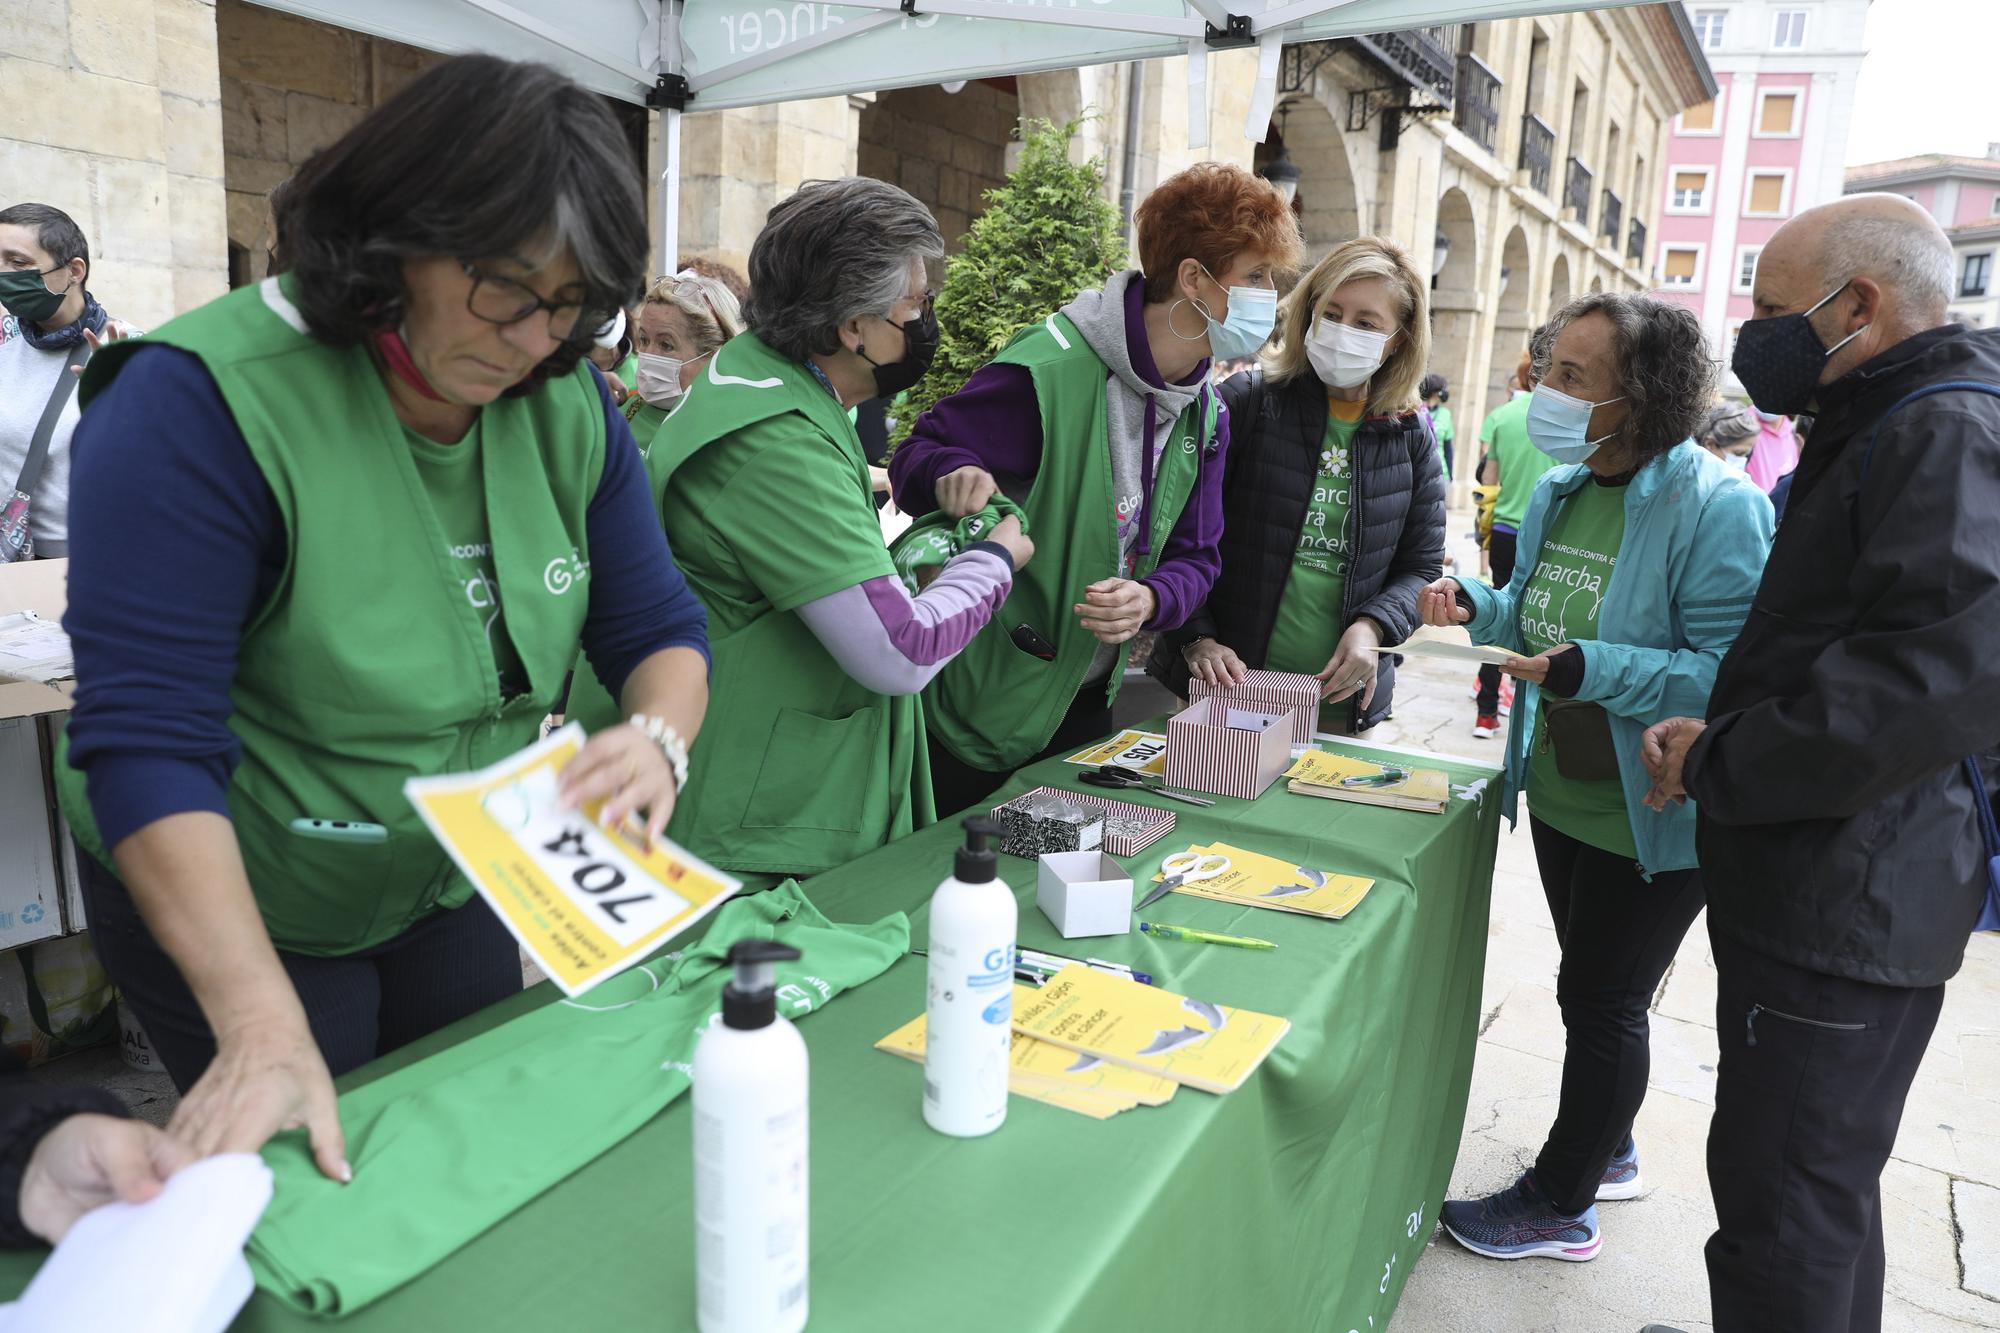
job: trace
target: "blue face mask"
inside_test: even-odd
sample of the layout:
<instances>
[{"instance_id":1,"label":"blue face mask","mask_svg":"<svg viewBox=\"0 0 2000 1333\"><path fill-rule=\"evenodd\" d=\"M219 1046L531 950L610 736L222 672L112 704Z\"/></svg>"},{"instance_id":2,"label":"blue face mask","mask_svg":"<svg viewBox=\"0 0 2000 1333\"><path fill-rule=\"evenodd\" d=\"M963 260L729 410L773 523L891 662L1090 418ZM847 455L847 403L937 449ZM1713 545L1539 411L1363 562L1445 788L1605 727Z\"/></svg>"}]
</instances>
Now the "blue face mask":
<instances>
[{"instance_id":1,"label":"blue face mask","mask_svg":"<svg viewBox=\"0 0 2000 1333\"><path fill-rule=\"evenodd\" d=\"M1589 403L1562 393L1543 383L1534 389L1525 424L1530 443L1560 464L1582 464L1616 431L1592 440L1587 438L1589 423L1595 408L1622 401L1622 397L1598 403Z\"/></svg>"},{"instance_id":2,"label":"blue face mask","mask_svg":"<svg viewBox=\"0 0 2000 1333\"><path fill-rule=\"evenodd\" d=\"M1206 320L1211 356L1218 360L1232 360L1253 356L1268 340L1274 327L1277 296L1275 290L1253 287L1233 286L1226 289L1228 305L1226 318L1219 323L1199 300L1191 302Z\"/></svg>"}]
</instances>

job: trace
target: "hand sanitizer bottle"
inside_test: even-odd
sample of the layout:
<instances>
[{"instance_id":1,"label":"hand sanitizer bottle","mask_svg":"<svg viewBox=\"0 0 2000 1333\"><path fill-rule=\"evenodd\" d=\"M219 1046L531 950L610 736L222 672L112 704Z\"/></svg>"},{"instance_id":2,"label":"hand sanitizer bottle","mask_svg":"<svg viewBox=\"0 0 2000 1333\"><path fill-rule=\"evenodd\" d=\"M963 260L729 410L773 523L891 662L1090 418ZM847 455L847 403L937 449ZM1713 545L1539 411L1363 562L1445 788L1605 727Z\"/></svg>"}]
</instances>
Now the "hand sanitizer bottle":
<instances>
[{"instance_id":1,"label":"hand sanitizer bottle","mask_svg":"<svg viewBox=\"0 0 2000 1333\"><path fill-rule=\"evenodd\" d=\"M800 958L797 950L771 940L747 939L732 945L728 957L736 975L723 991L721 1017L699 1038L693 1062L693 1086L698 1295L697 1323L701 1333L798 1333L807 1320L808 1232L808 1056L795 1027L776 1013L774 964Z\"/></svg>"},{"instance_id":2,"label":"hand sanitizer bottle","mask_svg":"<svg viewBox=\"0 0 2000 1333\"><path fill-rule=\"evenodd\" d=\"M1006 1116L1011 1043L1011 1012L1018 911L1011 889L997 877L995 853L989 844L1001 831L990 819L965 820L966 840L955 861L955 874L941 884L930 902L927 1021L923 1112L928 1125L944 1134L971 1138L998 1129Z\"/></svg>"}]
</instances>

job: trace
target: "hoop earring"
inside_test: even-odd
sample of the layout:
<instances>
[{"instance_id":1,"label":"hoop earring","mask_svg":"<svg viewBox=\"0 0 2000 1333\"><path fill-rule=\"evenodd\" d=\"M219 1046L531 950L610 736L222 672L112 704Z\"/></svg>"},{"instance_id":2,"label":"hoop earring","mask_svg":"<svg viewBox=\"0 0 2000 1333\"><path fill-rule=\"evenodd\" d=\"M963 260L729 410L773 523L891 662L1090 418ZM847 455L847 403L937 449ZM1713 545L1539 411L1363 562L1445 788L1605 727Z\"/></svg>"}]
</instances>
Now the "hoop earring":
<instances>
[{"instance_id":1,"label":"hoop earring","mask_svg":"<svg viewBox=\"0 0 2000 1333\"><path fill-rule=\"evenodd\" d=\"M1201 341L1206 337L1206 326L1194 336L1180 334L1174 324L1174 313L1184 305L1192 306L1207 320L1212 320L1212 316L1198 300L1191 298L1181 298L1169 307L1166 320L1169 332L1182 341L1194 342Z\"/></svg>"}]
</instances>

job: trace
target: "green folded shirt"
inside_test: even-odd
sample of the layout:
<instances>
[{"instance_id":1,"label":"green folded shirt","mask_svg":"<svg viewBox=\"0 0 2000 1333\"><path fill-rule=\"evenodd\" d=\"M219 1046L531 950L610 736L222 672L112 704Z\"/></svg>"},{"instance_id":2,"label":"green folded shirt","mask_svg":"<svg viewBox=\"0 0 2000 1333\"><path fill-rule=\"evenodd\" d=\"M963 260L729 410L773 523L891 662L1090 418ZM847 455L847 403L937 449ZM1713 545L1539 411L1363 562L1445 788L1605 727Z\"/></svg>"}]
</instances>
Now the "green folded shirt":
<instances>
[{"instance_id":1,"label":"green folded shirt","mask_svg":"<svg viewBox=\"0 0 2000 1333\"><path fill-rule=\"evenodd\" d=\"M773 938L799 949L802 959L777 966L780 1012L794 1020L881 974L909 950L908 920L898 913L862 928L829 922L789 880L773 890L735 899L719 910L702 942L682 953L663 955L572 1000L559 999L341 1096L340 1111L355 1175L344 1187L319 1174L302 1132L280 1136L263 1153L276 1178L273 1200L251 1240L249 1255L258 1283L294 1309L326 1317L354 1312L421 1274L630 1135L688 1088L696 1042L720 1008L728 948L742 938Z\"/></svg>"}]
</instances>

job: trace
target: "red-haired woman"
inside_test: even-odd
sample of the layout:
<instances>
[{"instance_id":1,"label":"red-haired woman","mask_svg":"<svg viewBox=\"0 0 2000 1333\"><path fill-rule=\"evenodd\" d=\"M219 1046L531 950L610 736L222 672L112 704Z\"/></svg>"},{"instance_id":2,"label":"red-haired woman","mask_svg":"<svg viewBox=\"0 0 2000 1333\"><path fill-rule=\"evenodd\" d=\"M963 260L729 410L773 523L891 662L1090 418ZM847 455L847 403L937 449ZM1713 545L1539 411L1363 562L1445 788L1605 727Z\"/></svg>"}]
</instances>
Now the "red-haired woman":
<instances>
[{"instance_id":1,"label":"red-haired woman","mask_svg":"<svg viewBox=\"0 0 2000 1333\"><path fill-rule=\"evenodd\" d=\"M1222 458L1228 437L1227 416L1209 382L1210 361L1253 355L1273 329L1278 274L1297 266L1303 248L1294 216L1274 187L1238 167L1203 162L1164 181L1136 210L1140 270L1122 272L1021 332L958 392L926 412L890 464L895 501L907 513L975 514L1001 492L1022 505L1038 554L992 622L932 683L925 696L933 786L940 817L982 801L1019 765L1106 734L1130 639L1139 632L1176 629L1204 602L1220 568Z\"/></svg>"}]
</instances>

